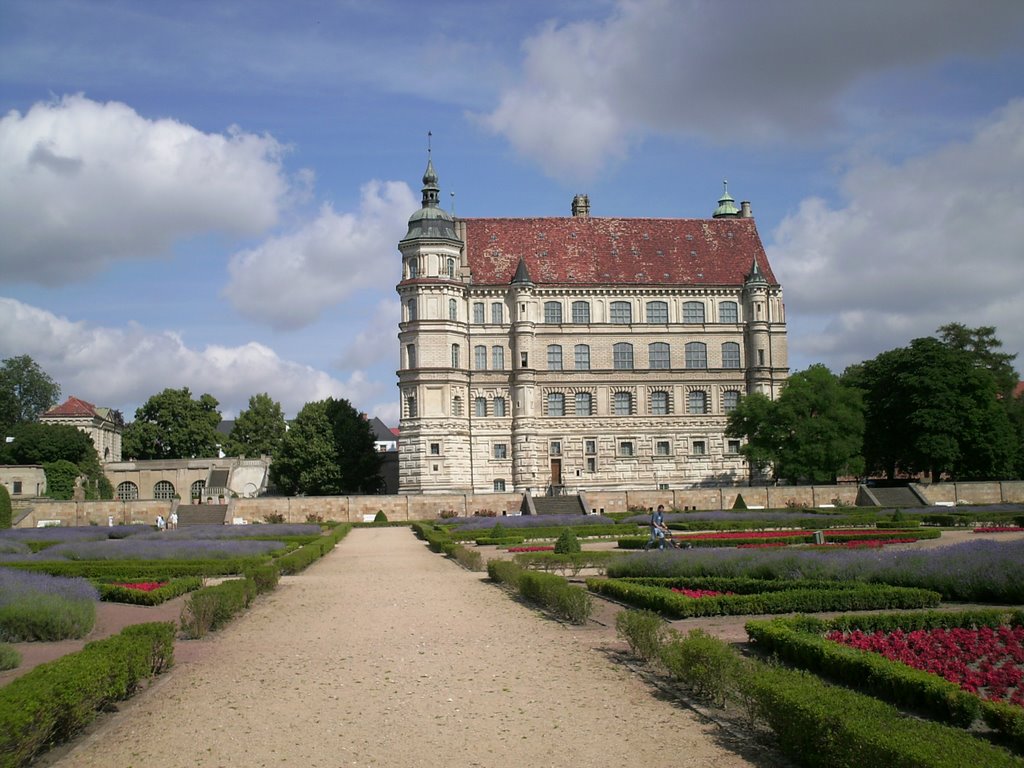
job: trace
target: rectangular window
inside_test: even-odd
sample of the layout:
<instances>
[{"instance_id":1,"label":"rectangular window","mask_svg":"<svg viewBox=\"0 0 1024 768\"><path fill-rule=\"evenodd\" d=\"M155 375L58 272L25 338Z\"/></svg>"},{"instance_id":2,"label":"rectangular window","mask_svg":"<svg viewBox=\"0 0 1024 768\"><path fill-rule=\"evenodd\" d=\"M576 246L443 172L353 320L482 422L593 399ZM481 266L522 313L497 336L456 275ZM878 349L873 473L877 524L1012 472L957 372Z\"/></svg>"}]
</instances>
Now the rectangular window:
<instances>
[{"instance_id":1,"label":"rectangular window","mask_svg":"<svg viewBox=\"0 0 1024 768\"><path fill-rule=\"evenodd\" d=\"M547 366L548 370L562 370L562 349L560 345L549 345L547 348Z\"/></svg>"},{"instance_id":2,"label":"rectangular window","mask_svg":"<svg viewBox=\"0 0 1024 768\"><path fill-rule=\"evenodd\" d=\"M576 324L590 324L590 306L588 302L584 301L576 301L572 303L572 322Z\"/></svg>"},{"instance_id":3,"label":"rectangular window","mask_svg":"<svg viewBox=\"0 0 1024 768\"><path fill-rule=\"evenodd\" d=\"M451 358L452 368L460 368L460 345L454 343L451 347Z\"/></svg>"},{"instance_id":4,"label":"rectangular window","mask_svg":"<svg viewBox=\"0 0 1024 768\"><path fill-rule=\"evenodd\" d=\"M722 404L723 412L729 413L735 410L738 406L740 398L740 392L733 390L729 390L722 393Z\"/></svg>"},{"instance_id":5,"label":"rectangular window","mask_svg":"<svg viewBox=\"0 0 1024 768\"><path fill-rule=\"evenodd\" d=\"M670 456L670 445L669 441L656 441L655 446L655 455L660 456Z\"/></svg>"},{"instance_id":6,"label":"rectangular window","mask_svg":"<svg viewBox=\"0 0 1024 768\"><path fill-rule=\"evenodd\" d=\"M544 304L544 322L548 324L562 324L562 305L558 302L551 301Z\"/></svg>"},{"instance_id":7,"label":"rectangular window","mask_svg":"<svg viewBox=\"0 0 1024 768\"><path fill-rule=\"evenodd\" d=\"M524 351L520 353L521 364L521 368L528 368L528 353Z\"/></svg>"},{"instance_id":8,"label":"rectangular window","mask_svg":"<svg viewBox=\"0 0 1024 768\"><path fill-rule=\"evenodd\" d=\"M491 324L499 324L499 325L503 323L503 305L500 303L492 303L491 308Z\"/></svg>"},{"instance_id":9,"label":"rectangular window","mask_svg":"<svg viewBox=\"0 0 1024 768\"><path fill-rule=\"evenodd\" d=\"M561 445L560 441L552 441L549 446L549 454L553 456L561 455Z\"/></svg>"},{"instance_id":10,"label":"rectangular window","mask_svg":"<svg viewBox=\"0 0 1024 768\"><path fill-rule=\"evenodd\" d=\"M659 483L658 486L658 490L663 491L669 490L669 484L667 483Z\"/></svg>"},{"instance_id":11,"label":"rectangular window","mask_svg":"<svg viewBox=\"0 0 1024 768\"><path fill-rule=\"evenodd\" d=\"M23 491L22 481L18 480L14 480L12 483L12 495L22 495Z\"/></svg>"},{"instance_id":12,"label":"rectangular window","mask_svg":"<svg viewBox=\"0 0 1024 768\"><path fill-rule=\"evenodd\" d=\"M703 302L698 302L692 301L683 303L683 323L705 323L705 306Z\"/></svg>"},{"instance_id":13,"label":"rectangular window","mask_svg":"<svg viewBox=\"0 0 1024 768\"><path fill-rule=\"evenodd\" d=\"M476 417L486 417L487 413L487 400L483 397L476 397L474 403L474 413Z\"/></svg>"},{"instance_id":14,"label":"rectangular window","mask_svg":"<svg viewBox=\"0 0 1024 768\"><path fill-rule=\"evenodd\" d=\"M409 344L406 349L407 353L407 367L411 369L416 367L416 354L415 345Z\"/></svg>"},{"instance_id":15,"label":"rectangular window","mask_svg":"<svg viewBox=\"0 0 1024 768\"><path fill-rule=\"evenodd\" d=\"M454 299L449 299L449 320L456 321L458 317L457 301Z\"/></svg>"},{"instance_id":16,"label":"rectangular window","mask_svg":"<svg viewBox=\"0 0 1024 768\"><path fill-rule=\"evenodd\" d=\"M477 302L473 304L473 322L479 324L484 323L484 304L481 302Z\"/></svg>"},{"instance_id":17,"label":"rectangular window","mask_svg":"<svg viewBox=\"0 0 1024 768\"><path fill-rule=\"evenodd\" d=\"M592 473L596 471L596 458L592 457L588 457L586 460L586 465L587 471Z\"/></svg>"},{"instance_id":18,"label":"rectangular window","mask_svg":"<svg viewBox=\"0 0 1024 768\"><path fill-rule=\"evenodd\" d=\"M706 445L705 441L701 440L694 440L692 446L692 454L695 456L702 456L706 455Z\"/></svg>"},{"instance_id":19,"label":"rectangular window","mask_svg":"<svg viewBox=\"0 0 1024 768\"><path fill-rule=\"evenodd\" d=\"M726 342L722 344L722 368L735 369L740 368L740 344L733 342Z\"/></svg>"},{"instance_id":20,"label":"rectangular window","mask_svg":"<svg viewBox=\"0 0 1024 768\"><path fill-rule=\"evenodd\" d=\"M596 455L596 440L591 440L589 439L584 441L584 453L587 455Z\"/></svg>"},{"instance_id":21,"label":"rectangular window","mask_svg":"<svg viewBox=\"0 0 1024 768\"><path fill-rule=\"evenodd\" d=\"M549 393L547 398L548 406L548 415L554 417L563 417L565 412L564 393Z\"/></svg>"},{"instance_id":22,"label":"rectangular window","mask_svg":"<svg viewBox=\"0 0 1024 768\"><path fill-rule=\"evenodd\" d=\"M738 455L740 452L740 440L728 440L726 453L729 455Z\"/></svg>"},{"instance_id":23,"label":"rectangular window","mask_svg":"<svg viewBox=\"0 0 1024 768\"><path fill-rule=\"evenodd\" d=\"M575 345L574 354L575 370L590 370L590 349L589 345L584 344Z\"/></svg>"},{"instance_id":24,"label":"rectangular window","mask_svg":"<svg viewBox=\"0 0 1024 768\"><path fill-rule=\"evenodd\" d=\"M613 367L617 370L633 370L633 347L631 343L618 343L613 345Z\"/></svg>"},{"instance_id":25,"label":"rectangular window","mask_svg":"<svg viewBox=\"0 0 1024 768\"><path fill-rule=\"evenodd\" d=\"M623 457L630 457L634 456L634 445L632 441L619 441L619 455Z\"/></svg>"},{"instance_id":26,"label":"rectangular window","mask_svg":"<svg viewBox=\"0 0 1024 768\"><path fill-rule=\"evenodd\" d=\"M610 322L614 324L630 324L632 321L631 306L630 302L617 301L610 304Z\"/></svg>"},{"instance_id":27,"label":"rectangular window","mask_svg":"<svg viewBox=\"0 0 1024 768\"><path fill-rule=\"evenodd\" d=\"M496 417L504 417L506 414L506 400L502 397L495 397L493 400L493 415Z\"/></svg>"},{"instance_id":28,"label":"rectangular window","mask_svg":"<svg viewBox=\"0 0 1024 768\"><path fill-rule=\"evenodd\" d=\"M686 368L691 369L707 369L707 352L706 345L701 342L690 342L685 345L685 360Z\"/></svg>"},{"instance_id":29,"label":"rectangular window","mask_svg":"<svg viewBox=\"0 0 1024 768\"><path fill-rule=\"evenodd\" d=\"M702 391L692 391L688 394L687 405L687 413L691 415L698 415L708 413L707 404L707 393Z\"/></svg>"},{"instance_id":30,"label":"rectangular window","mask_svg":"<svg viewBox=\"0 0 1024 768\"><path fill-rule=\"evenodd\" d=\"M649 367L652 369L670 369L670 347L668 343L660 342L656 342L649 345Z\"/></svg>"},{"instance_id":31,"label":"rectangular window","mask_svg":"<svg viewBox=\"0 0 1024 768\"><path fill-rule=\"evenodd\" d=\"M655 391L650 393L650 413L653 415L667 415L669 412L669 397L668 392L662 391Z\"/></svg>"},{"instance_id":32,"label":"rectangular window","mask_svg":"<svg viewBox=\"0 0 1024 768\"><path fill-rule=\"evenodd\" d=\"M503 492L506 490L505 479L497 479L493 481L493 488L495 492Z\"/></svg>"},{"instance_id":33,"label":"rectangular window","mask_svg":"<svg viewBox=\"0 0 1024 768\"><path fill-rule=\"evenodd\" d=\"M430 443L430 455L440 455L440 443Z\"/></svg>"},{"instance_id":34,"label":"rectangular window","mask_svg":"<svg viewBox=\"0 0 1024 768\"><path fill-rule=\"evenodd\" d=\"M668 304L663 301L652 301L647 303L646 309L647 313L647 323L652 324L668 324Z\"/></svg>"},{"instance_id":35,"label":"rectangular window","mask_svg":"<svg viewBox=\"0 0 1024 768\"><path fill-rule=\"evenodd\" d=\"M492 370L504 370L504 348L500 346L494 346L492 349Z\"/></svg>"},{"instance_id":36,"label":"rectangular window","mask_svg":"<svg viewBox=\"0 0 1024 768\"><path fill-rule=\"evenodd\" d=\"M765 366L765 357L763 349L757 349L758 365L761 366Z\"/></svg>"},{"instance_id":37,"label":"rectangular window","mask_svg":"<svg viewBox=\"0 0 1024 768\"><path fill-rule=\"evenodd\" d=\"M474 348L474 364L476 370L486 370L487 366L487 351L486 347L482 345L479 345Z\"/></svg>"},{"instance_id":38,"label":"rectangular window","mask_svg":"<svg viewBox=\"0 0 1024 768\"><path fill-rule=\"evenodd\" d=\"M499 443L493 444L493 457L496 459L507 459L507 444Z\"/></svg>"},{"instance_id":39,"label":"rectangular window","mask_svg":"<svg viewBox=\"0 0 1024 768\"><path fill-rule=\"evenodd\" d=\"M580 416L588 416L592 415L592 395L589 393L576 393L575 398L575 415Z\"/></svg>"},{"instance_id":40,"label":"rectangular window","mask_svg":"<svg viewBox=\"0 0 1024 768\"><path fill-rule=\"evenodd\" d=\"M615 392L613 398L613 413L617 416L629 416L632 412L632 394L628 392Z\"/></svg>"}]
</instances>

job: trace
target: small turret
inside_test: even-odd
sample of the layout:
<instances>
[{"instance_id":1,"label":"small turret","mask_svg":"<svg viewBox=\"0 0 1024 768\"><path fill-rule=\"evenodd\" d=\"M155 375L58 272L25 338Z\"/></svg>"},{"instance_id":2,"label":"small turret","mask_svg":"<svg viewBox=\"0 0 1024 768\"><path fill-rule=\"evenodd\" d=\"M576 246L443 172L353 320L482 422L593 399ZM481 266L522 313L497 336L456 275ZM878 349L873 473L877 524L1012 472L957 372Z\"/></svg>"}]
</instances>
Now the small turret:
<instances>
[{"instance_id":1,"label":"small turret","mask_svg":"<svg viewBox=\"0 0 1024 768\"><path fill-rule=\"evenodd\" d=\"M571 209L573 217L582 218L588 218L590 214L590 206L588 194L576 194L573 199Z\"/></svg>"},{"instance_id":2,"label":"small turret","mask_svg":"<svg viewBox=\"0 0 1024 768\"><path fill-rule=\"evenodd\" d=\"M736 207L734 199L728 192L728 181L723 181L724 191L722 197L718 201L718 205L713 214L713 218L726 218L724 217L734 218L739 216L740 210Z\"/></svg>"}]
</instances>

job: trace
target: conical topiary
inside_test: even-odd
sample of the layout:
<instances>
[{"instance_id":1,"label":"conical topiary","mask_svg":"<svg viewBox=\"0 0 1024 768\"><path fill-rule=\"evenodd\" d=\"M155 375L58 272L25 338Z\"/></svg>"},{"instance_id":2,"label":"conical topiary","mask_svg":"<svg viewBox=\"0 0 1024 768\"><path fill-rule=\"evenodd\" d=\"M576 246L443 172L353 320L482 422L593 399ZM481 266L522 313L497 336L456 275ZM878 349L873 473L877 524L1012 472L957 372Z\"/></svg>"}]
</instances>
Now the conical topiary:
<instances>
[{"instance_id":1,"label":"conical topiary","mask_svg":"<svg viewBox=\"0 0 1024 768\"><path fill-rule=\"evenodd\" d=\"M738 510L745 510L748 508L742 494L738 494L731 509Z\"/></svg>"},{"instance_id":2,"label":"conical topiary","mask_svg":"<svg viewBox=\"0 0 1024 768\"><path fill-rule=\"evenodd\" d=\"M581 546L574 532L569 528L565 528L559 536L555 544L554 549L555 553L563 554L581 552Z\"/></svg>"}]
</instances>

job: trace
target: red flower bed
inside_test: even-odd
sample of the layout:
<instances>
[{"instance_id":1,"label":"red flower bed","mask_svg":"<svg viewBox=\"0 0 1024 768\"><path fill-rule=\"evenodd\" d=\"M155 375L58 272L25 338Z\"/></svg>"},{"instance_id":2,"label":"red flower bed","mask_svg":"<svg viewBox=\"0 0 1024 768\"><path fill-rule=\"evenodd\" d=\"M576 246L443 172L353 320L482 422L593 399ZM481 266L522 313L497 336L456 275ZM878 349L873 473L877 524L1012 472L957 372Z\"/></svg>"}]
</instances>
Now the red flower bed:
<instances>
[{"instance_id":1,"label":"red flower bed","mask_svg":"<svg viewBox=\"0 0 1024 768\"><path fill-rule=\"evenodd\" d=\"M153 591L166 586L170 582L137 582L133 583L114 583L113 586L115 586L147 592Z\"/></svg>"},{"instance_id":2,"label":"red flower bed","mask_svg":"<svg viewBox=\"0 0 1024 768\"><path fill-rule=\"evenodd\" d=\"M1004 701L1024 707L1024 627L1004 627L999 628L918 630L907 633L900 630L889 633L878 631L870 635L857 630L847 634L837 630L827 634L828 639L859 649L879 653L890 659L940 676L959 685L965 690L995 701Z\"/></svg>"},{"instance_id":3,"label":"red flower bed","mask_svg":"<svg viewBox=\"0 0 1024 768\"><path fill-rule=\"evenodd\" d=\"M978 533L990 533L1013 532L1024 532L1024 528L1016 526L994 526L990 527L978 527L973 529L973 532Z\"/></svg>"},{"instance_id":4,"label":"red flower bed","mask_svg":"<svg viewBox=\"0 0 1024 768\"><path fill-rule=\"evenodd\" d=\"M707 590L680 588L672 588L673 592L678 593L690 598L697 599L708 597L715 597L725 595L732 595L732 592L722 592L711 590Z\"/></svg>"},{"instance_id":5,"label":"red flower bed","mask_svg":"<svg viewBox=\"0 0 1024 768\"><path fill-rule=\"evenodd\" d=\"M520 547L510 547L506 550L511 553L523 553L534 552L553 551L555 546L522 546Z\"/></svg>"}]
</instances>

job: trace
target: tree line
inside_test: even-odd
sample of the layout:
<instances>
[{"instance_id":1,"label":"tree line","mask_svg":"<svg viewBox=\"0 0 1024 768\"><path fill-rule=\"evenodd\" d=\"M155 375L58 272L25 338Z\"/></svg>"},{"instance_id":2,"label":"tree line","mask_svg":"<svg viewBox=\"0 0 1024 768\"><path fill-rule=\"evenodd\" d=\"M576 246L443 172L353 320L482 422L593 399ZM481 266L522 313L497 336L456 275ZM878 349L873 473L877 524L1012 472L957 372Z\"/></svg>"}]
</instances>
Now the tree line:
<instances>
[{"instance_id":1,"label":"tree line","mask_svg":"<svg viewBox=\"0 0 1024 768\"><path fill-rule=\"evenodd\" d=\"M1002 352L994 326L970 328L956 322L939 327L936 337L924 337L849 367L838 377L819 363L790 377L776 401L756 393L743 398L728 419L727 435L746 439L741 449L755 471L789 482L834 483L838 477L928 475L933 482L942 479L971 480L1024 478L1024 400L1013 396L1019 378L1012 364L1016 356Z\"/></svg>"},{"instance_id":2,"label":"tree line","mask_svg":"<svg viewBox=\"0 0 1024 768\"><path fill-rule=\"evenodd\" d=\"M279 492L288 495L336 495L381 492L383 485L374 434L367 419L346 400L330 398L305 404L291 424L286 421L281 405L266 393L253 395L227 435L217 432L222 420L218 401L207 392L195 398L187 387L166 389L154 395L135 411L135 419L123 428L122 455L125 460L180 459L226 456L271 456L270 480ZM113 490L103 474L94 445L88 435L72 426L38 423L37 418L59 401L60 387L27 355L0 362L0 430L7 439L0 448L0 464L42 464L47 474L48 497L70 499L77 476L86 476L86 498L112 498Z\"/></svg>"}]
</instances>

